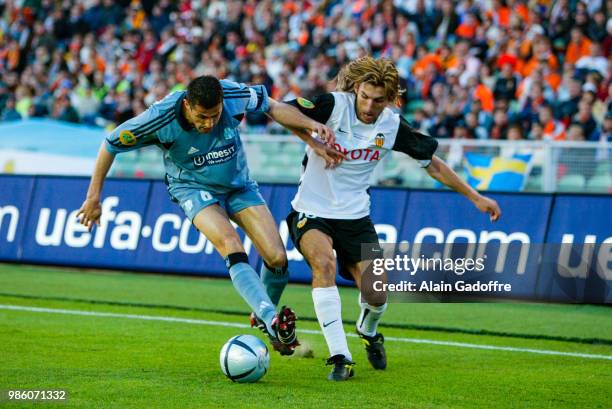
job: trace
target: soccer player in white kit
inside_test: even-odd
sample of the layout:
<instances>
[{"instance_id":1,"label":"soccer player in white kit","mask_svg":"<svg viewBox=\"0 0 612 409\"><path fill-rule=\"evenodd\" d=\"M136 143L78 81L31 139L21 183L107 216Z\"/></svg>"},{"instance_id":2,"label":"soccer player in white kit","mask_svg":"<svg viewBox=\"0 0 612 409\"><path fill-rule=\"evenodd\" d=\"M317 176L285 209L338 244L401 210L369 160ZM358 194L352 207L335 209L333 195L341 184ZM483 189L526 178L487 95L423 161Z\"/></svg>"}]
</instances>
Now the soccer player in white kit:
<instances>
[{"instance_id":1,"label":"soccer player in white kit","mask_svg":"<svg viewBox=\"0 0 612 409\"><path fill-rule=\"evenodd\" d=\"M292 241L312 269L312 296L317 317L331 355L326 364L334 366L328 380L346 380L354 374L352 357L348 347L341 316L341 302L335 279L337 260L341 276L353 280L361 290L361 274L372 260L364 260L361 251L361 243L378 243L378 237L370 217L370 201L368 191L372 171L390 150L406 153L417 160L430 176L467 197L479 210L489 213L493 222L502 215L498 203L474 190L440 159L434 155L438 145L437 140L412 128L387 106L396 101L400 92L398 71L391 60L362 57L348 64L340 71L336 91L318 96L313 102L301 98L288 102L300 109L302 113L326 125L336 132L335 148L344 154L344 160L334 168L326 167L326 162L307 148L298 192L292 202L293 211L288 215L287 220ZM357 332L365 345L369 361L375 369L385 369L387 364L383 335L377 332L378 323L387 307L387 302L369 304L360 298L361 313L357 321Z\"/></svg>"}]
</instances>

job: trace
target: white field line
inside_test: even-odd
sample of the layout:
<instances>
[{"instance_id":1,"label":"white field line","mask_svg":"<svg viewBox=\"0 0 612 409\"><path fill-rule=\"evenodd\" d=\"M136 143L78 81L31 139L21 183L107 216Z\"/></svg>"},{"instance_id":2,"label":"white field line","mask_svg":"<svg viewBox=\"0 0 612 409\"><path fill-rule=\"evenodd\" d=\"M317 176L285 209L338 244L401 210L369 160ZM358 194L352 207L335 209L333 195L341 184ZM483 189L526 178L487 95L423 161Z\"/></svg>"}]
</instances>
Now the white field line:
<instances>
[{"instance_id":1,"label":"white field line","mask_svg":"<svg viewBox=\"0 0 612 409\"><path fill-rule=\"evenodd\" d=\"M6 305L0 304L0 310L8 310L30 312L85 316L119 318L123 318L140 320L159 321L212 326L239 328L244 329L251 327L246 324L218 321L174 317L128 314L62 309L50 308L30 307L14 305ZM454 347L499 351L530 353L546 355L573 357L589 359L597 359L612 360L612 355L603 355L538 349L466 343L449 341L443 341L415 338L391 337L384 337L388 341L423 344ZM322 331L302 329L297 331L301 333L322 335ZM357 337L357 334L347 333L348 337Z\"/></svg>"}]
</instances>

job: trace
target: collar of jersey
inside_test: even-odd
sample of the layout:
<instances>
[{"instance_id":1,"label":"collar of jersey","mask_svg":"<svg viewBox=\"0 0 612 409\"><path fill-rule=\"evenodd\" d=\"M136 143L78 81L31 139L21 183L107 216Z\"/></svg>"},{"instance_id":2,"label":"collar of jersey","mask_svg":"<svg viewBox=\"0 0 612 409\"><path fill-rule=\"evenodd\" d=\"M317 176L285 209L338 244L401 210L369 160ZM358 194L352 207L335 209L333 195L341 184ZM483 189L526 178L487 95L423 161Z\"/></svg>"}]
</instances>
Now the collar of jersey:
<instances>
[{"instance_id":1,"label":"collar of jersey","mask_svg":"<svg viewBox=\"0 0 612 409\"><path fill-rule=\"evenodd\" d=\"M182 93L184 94L180 97L179 97L175 104L175 113L179 124L183 130L188 131L192 131L193 127L187 120L183 114L182 107L182 103L186 96L186 93Z\"/></svg>"}]
</instances>

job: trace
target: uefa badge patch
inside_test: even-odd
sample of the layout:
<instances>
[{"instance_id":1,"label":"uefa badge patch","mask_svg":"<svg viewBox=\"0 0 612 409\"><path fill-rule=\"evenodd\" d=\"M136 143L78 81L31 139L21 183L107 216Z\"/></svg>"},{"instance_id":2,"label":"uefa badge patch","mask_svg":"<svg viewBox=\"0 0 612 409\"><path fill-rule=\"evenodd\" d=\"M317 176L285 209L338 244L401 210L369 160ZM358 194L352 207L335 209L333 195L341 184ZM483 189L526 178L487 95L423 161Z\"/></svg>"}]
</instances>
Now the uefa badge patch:
<instances>
[{"instance_id":1,"label":"uefa badge patch","mask_svg":"<svg viewBox=\"0 0 612 409\"><path fill-rule=\"evenodd\" d=\"M121 143L125 146L132 146L136 144L137 140L135 136L131 131L127 130L122 130L119 135L119 139Z\"/></svg>"},{"instance_id":2,"label":"uefa badge patch","mask_svg":"<svg viewBox=\"0 0 612 409\"><path fill-rule=\"evenodd\" d=\"M307 99L300 97L298 97L297 100L298 104L302 107L306 109L313 109L315 106L315 104Z\"/></svg>"},{"instance_id":3,"label":"uefa badge patch","mask_svg":"<svg viewBox=\"0 0 612 409\"><path fill-rule=\"evenodd\" d=\"M385 138L383 133L378 133L375 138L375 145L380 148L382 148L384 145Z\"/></svg>"}]
</instances>

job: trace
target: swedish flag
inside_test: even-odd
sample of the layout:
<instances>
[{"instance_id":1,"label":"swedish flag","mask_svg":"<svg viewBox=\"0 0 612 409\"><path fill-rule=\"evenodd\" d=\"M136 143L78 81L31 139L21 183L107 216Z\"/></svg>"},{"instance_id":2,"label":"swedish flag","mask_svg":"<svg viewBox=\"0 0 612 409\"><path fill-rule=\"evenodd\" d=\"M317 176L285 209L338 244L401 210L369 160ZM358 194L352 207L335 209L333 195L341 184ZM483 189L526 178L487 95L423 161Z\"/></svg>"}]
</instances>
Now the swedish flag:
<instances>
[{"instance_id":1,"label":"swedish flag","mask_svg":"<svg viewBox=\"0 0 612 409\"><path fill-rule=\"evenodd\" d=\"M518 191L523 189L531 167L532 154L515 154L510 158L472 153L465 153L465 167L468 177L467 182L476 189L481 190Z\"/></svg>"}]
</instances>

